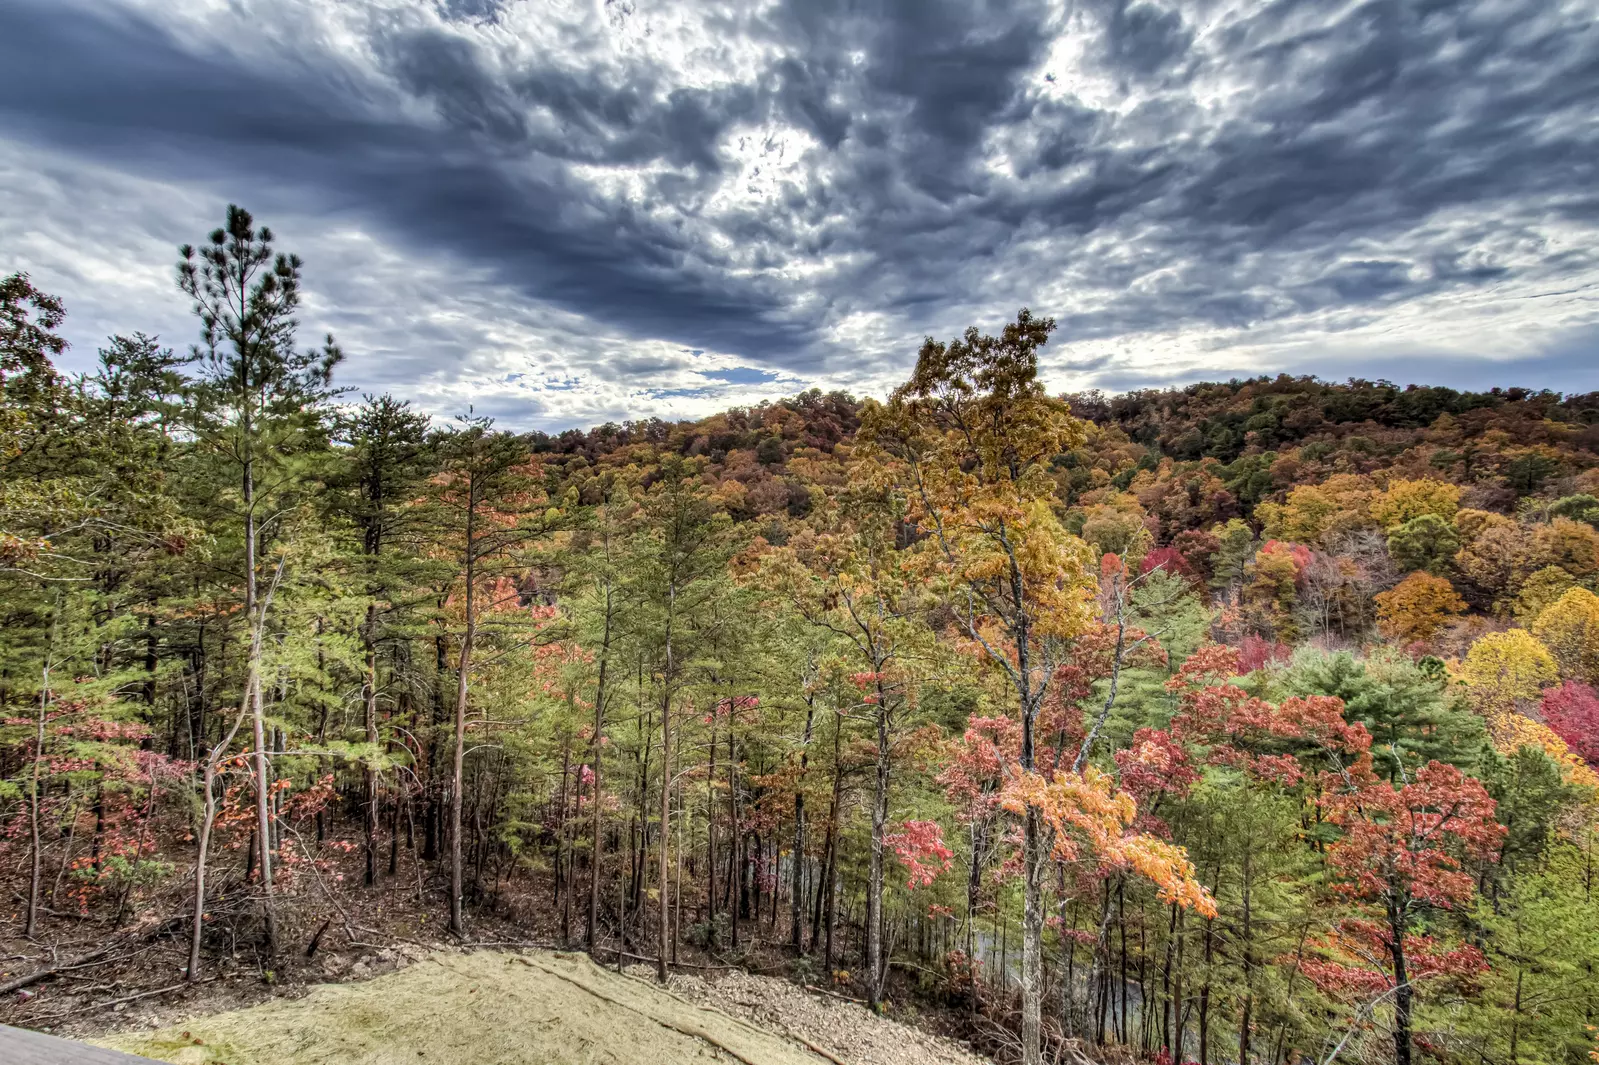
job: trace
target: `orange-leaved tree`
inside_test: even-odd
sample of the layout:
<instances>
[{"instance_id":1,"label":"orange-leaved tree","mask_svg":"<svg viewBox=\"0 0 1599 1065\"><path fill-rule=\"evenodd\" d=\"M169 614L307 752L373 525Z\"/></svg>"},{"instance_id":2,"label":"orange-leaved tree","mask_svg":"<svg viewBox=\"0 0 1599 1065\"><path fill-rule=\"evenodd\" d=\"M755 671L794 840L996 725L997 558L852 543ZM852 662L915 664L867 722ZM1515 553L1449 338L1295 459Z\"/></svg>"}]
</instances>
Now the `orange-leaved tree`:
<instances>
[{"instance_id":1,"label":"orange-leaved tree","mask_svg":"<svg viewBox=\"0 0 1599 1065\"><path fill-rule=\"evenodd\" d=\"M1058 772L1048 779L1035 772L1014 777L1002 794L1002 804L1014 813L1040 817L1051 831L1053 857L1064 863L1093 862L1099 870L1128 869L1151 882L1164 902L1177 904L1213 919L1217 914L1216 902L1198 881L1184 847L1133 829L1139 811L1132 795L1118 787L1114 777L1089 764L1080 772Z\"/></svg>"},{"instance_id":2,"label":"orange-leaved tree","mask_svg":"<svg viewBox=\"0 0 1599 1065\"><path fill-rule=\"evenodd\" d=\"M1447 579L1418 570L1412 573L1394 587L1375 596L1378 626L1384 635L1405 644L1430 642L1452 619L1466 612L1467 605Z\"/></svg>"}]
</instances>

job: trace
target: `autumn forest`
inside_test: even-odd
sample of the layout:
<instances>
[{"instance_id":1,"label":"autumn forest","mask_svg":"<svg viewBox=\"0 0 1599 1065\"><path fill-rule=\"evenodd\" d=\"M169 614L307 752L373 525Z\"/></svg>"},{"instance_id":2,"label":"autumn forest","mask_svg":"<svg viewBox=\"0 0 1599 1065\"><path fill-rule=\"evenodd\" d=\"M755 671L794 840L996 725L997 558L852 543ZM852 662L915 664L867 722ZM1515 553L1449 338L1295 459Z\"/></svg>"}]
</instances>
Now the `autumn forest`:
<instances>
[{"instance_id":1,"label":"autumn forest","mask_svg":"<svg viewBox=\"0 0 1599 1065\"><path fill-rule=\"evenodd\" d=\"M286 981L342 943L530 943L586 951L605 965L748 966L956 1034L999 1061L1163 1062L1587 1063L1599 1048L1599 396L1266 377L1117 395L1049 393L1037 367L1056 325L1040 309L923 344L903 385L880 400L811 392L690 422L633 421L547 436L344 389L337 341L300 336L301 262L238 207L219 230L175 251L173 282L194 306L193 337L110 336L90 373L62 371L64 305L22 273L0 278L0 936L6 948L0 1021L42 1027L73 968L137 952L153 989L212 980Z\"/></svg>"}]
</instances>

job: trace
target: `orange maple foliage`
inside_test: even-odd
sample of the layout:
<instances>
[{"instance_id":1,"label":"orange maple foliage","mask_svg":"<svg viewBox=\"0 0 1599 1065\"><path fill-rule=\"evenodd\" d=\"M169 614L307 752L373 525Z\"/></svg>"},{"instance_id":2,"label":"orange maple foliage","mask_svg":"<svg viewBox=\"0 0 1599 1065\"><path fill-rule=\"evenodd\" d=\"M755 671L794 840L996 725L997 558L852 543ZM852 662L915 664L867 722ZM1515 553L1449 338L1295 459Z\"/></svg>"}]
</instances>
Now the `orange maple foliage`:
<instances>
[{"instance_id":1,"label":"orange maple foliage","mask_svg":"<svg viewBox=\"0 0 1599 1065\"><path fill-rule=\"evenodd\" d=\"M1198 881L1185 849L1155 836L1132 830L1138 814L1135 798L1117 787L1113 776L1088 765L1082 773L1056 772L1049 778L1037 773L1022 773L1009 782L1002 793L1001 806L1018 815L1032 807L1052 832L1054 858L1067 863L1091 861L1104 870L1129 870L1153 883L1162 899L1214 919L1218 912L1213 898Z\"/></svg>"},{"instance_id":2,"label":"orange maple foliage","mask_svg":"<svg viewBox=\"0 0 1599 1065\"><path fill-rule=\"evenodd\" d=\"M1385 636L1406 643L1430 641L1449 621L1465 612L1468 606L1448 580L1417 570L1391 589L1376 595L1378 625Z\"/></svg>"}]
</instances>

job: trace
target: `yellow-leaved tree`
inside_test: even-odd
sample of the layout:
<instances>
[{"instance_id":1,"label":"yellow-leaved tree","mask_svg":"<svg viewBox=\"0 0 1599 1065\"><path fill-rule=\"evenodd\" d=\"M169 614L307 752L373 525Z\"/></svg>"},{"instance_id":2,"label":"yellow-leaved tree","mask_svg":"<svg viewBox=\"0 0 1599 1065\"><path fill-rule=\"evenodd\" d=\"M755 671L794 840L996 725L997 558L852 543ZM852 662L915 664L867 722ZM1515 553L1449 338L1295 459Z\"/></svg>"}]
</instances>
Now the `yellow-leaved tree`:
<instances>
[{"instance_id":1,"label":"yellow-leaved tree","mask_svg":"<svg viewBox=\"0 0 1599 1065\"><path fill-rule=\"evenodd\" d=\"M1551 653L1562 677L1592 684L1599 680L1599 596L1584 588L1573 587L1540 613L1533 625L1532 632Z\"/></svg>"},{"instance_id":2,"label":"yellow-leaved tree","mask_svg":"<svg viewBox=\"0 0 1599 1065\"><path fill-rule=\"evenodd\" d=\"M1527 744L1546 750L1572 780L1571 766L1580 762L1548 727L1522 713L1522 707L1539 697L1542 689L1559 678L1555 658L1535 635L1519 628L1483 636L1472 645L1458 671L1474 704L1486 720L1494 748L1506 755Z\"/></svg>"},{"instance_id":3,"label":"yellow-leaved tree","mask_svg":"<svg viewBox=\"0 0 1599 1065\"><path fill-rule=\"evenodd\" d=\"M1089 428L1062 401L1048 396L1037 376L1037 352L1055 325L1024 310L995 337L972 329L949 343L926 339L911 378L883 405L868 403L860 436L870 455L882 461L908 498L907 518L921 539L915 554L921 572L947 605L962 638L980 650L988 666L1003 675L1016 700L1021 730L1018 758L1004 767L1022 829L1023 905L1022 1036L1024 1065L1041 1064L1043 873L1052 830L1060 846L1063 831L1079 815L1094 824L1105 820L1083 802L1105 802L1104 790L1085 766L1093 728L1070 770L1046 780L1037 772L1035 725L1074 641L1093 621L1097 586L1094 550L1063 527L1048 466L1053 457L1084 444ZM1180 881L1192 871L1141 849L1135 854L1097 852L1097 858L1145 871L1172 871ZM1089 847L1106 847L1120 832L1083 837ZM1125 804L1116 799L1113 821L1126 816Z\"/></svg>"},{"instance_id":4,"label":"yellow-leaved tree","mask_svg":"<svg viewBox=\"0 0 1599 1065\"><path fill-rule=\"evenodd\" d=\"M1460 668L1460 675L1480 710L1486 713L1514 711L1518 703L1536 700L1542 688L1558 679L1557 663L1546 646L1535 636L1524 629L1515 628L1504 632L1487 634L1473 644Z\"/></svg>"},{"instance_id":5,"label":"yellow-leaved tree","mask_svg":"<svg viewBox=\"0 0 1599 1065\"><path fill-rule=\"evenodd\" d=\"M1263 502L1256 507L1256 517L1264 523L1263 535L1267 538L1316 545L1324 544L1331 535L1364 524L1372 490L1369 478L1355 474L1336 474L1319 484L1300 484L1290 489L1284 503Z\"/></svg>"},{"instance_id":6,"label":"yellow-leaved tree","mask_svg":"<svg viewBox=\"0 0 1599 1065\"><path fill-rule=\"evenodd\" d=\"M1431 515L1450 522L1459 510L1460 488L1450 483L1429 479L1414 480L1396 480L1370 502L1370 515L1380 525L1387 530L1424 515Z\"/></svg>"}]
</instances>

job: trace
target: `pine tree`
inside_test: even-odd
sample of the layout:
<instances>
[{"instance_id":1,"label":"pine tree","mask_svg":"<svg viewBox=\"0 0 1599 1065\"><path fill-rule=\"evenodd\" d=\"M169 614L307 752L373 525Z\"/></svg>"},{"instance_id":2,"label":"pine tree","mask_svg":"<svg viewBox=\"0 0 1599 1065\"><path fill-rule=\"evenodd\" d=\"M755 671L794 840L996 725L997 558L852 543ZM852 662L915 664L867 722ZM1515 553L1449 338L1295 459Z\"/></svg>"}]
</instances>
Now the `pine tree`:
<instances>
[{"instance_id":1,"label":"pine tree","mask_svg":"<svg viewBox=\"0 0 1599 1065\"><path fill-rule=\"evenodd\" d=\"M364 742L370 747L365 756L365 860L364 881L369 887L378 879L377 841L382 737L379 731L379 647L400 612L416 604L412 588L423 582L416 559L407 552L395 555L396 541L404 552L416 538L411 506L427 469L423 452L429 420L406 404L387 396L369 397L340 421L339 434L350 450L342 479L346 485L344 506L359 533L367 603L360 633L363 653L362 692Z\"/></svg>"},{"instance_id":2,"label":"pine tree","mask_svg":"<svg viewBox=\"0 0 1599 1065\"><path fill-rule=\"evenodd\" d=\"M201 325L201 341L192 351L202 373L193 390L192 430L239 493L223 506L241 526L243 614L253 633L261 627L259 590L263 540L271 536L288 500L306 487L306 461L317 455L325 440L327 405L337 395L331 386L332 370L343 356L329 335L320 350L296 349L302 261L295 255L273 252L271 230L256 227L250 212L229 204L225 226L214 230L203 247L181 246L177 285L190 298ZM245 691L252 733L257 818L256 845L263 896L266 948L270 955L277 950L277 924L273 901L272 841L274 836L268 797L272 782L262 701L260 664L253 656L246 670L255 689Z\"/></svg>"},{"instance_id":3,"label":"pine tree","mask_svg":"<svg viewBox=\"0 0 1599 1065\"><path fill-rule=\"evenodd\" d=\"M626 579L632 637L651 676L660 720L661 753L658 836L657 975L665 983L670 947L673 941L670 858L673 790L675 786L674 747L675 716L696 660L716 634L717 626L733 620L717 613L718 600L728 594L727 566L733 547L728 520L711 506L692 462L668 455L662 460L659 476L640 499L643 523L629 548ZM736 692L727 697L730 724L740 696Z\"/></svg>"},{"instance_id":4,"label":"pine tree","mask_svg":"<svg viewBox=\"0 0 1599 1065\"><path fill-rule=\"evenodd\" d=\"M452 563L451 605L459 611L449 824L450 865L449 932L462 937L465 931L462 820L467 733L472 721L469 700L476 647L484 614L516 603L522 594L516 580L525 570L524 552L531 541L548 533L557 519L531 466L531 456L525 438L493 428L492 419L468 416L434 440L438 470L429 499L432 550Z\"/></svg>"}]
</instances>

